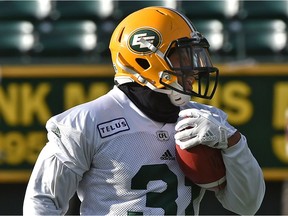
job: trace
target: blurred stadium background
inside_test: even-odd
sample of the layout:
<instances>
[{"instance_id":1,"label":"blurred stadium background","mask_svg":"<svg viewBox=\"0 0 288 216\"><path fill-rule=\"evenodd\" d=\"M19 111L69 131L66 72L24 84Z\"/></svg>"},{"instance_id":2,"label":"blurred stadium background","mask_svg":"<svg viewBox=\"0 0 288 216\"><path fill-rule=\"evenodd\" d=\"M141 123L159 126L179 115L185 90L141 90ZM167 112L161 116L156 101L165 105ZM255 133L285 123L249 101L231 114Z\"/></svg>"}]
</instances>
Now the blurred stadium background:
<instances>
[{"instance_id":1,"label":"blurred stadium background","mask_svg":"<svg viewBox=\"0 0 288 216\"><path fill-rule=\"evenodd\" d=\"M183 12L208 39L211 46L210 51L215 64L223 75L216 97L211 103L221 107L230 114L232 123L247 135L250 147L263 169L267 185L266 197L258 214L281 215L288 214L287 206L288 152L288 141L285 142L285 122L284 113L288 106L288 45L287 41L288 31L288 0L260 1L222 0L200 1L173 0L141 1L103 0L59 1L55 0L11 1L0 0L0 214L22 214L22 202L28 178L39 151L45 143L45 122L51 116L79 103L90 100L107 92L112 85L113 71L108 47L111 34L116 26L125 16L138 9L154 5L171 7ZM209 192L202 203L202 214L232 214L221 208ZM77 213L78 202L73 198L70 213Z\"/></svg>"},{"instance_id":2,"label":"blurred stadium background","mask_svg":"<svg viewBox=\"0 0 288 216\"><path fill-rule=\"evenodd\" d=\"M1 63L20 63L24 64L37 63L62 63L70 63L72 58L77 62L84 63L109 62L109 55L108 46L111 33L116 25L128 14L143 7L155 5L171 7L183 12L192 20L198 29L209 39L214 59L221 62L245 60L256 57L258 61L267 61L286 62L288 53L287 42L287 1L283 0L269 1L242 1L238 0L206 1L181 1L171 0L149 1L96 0L84 1L59 1L45 0L23 1L0 1L0 47Z\"/></svg>"}]
</instances>

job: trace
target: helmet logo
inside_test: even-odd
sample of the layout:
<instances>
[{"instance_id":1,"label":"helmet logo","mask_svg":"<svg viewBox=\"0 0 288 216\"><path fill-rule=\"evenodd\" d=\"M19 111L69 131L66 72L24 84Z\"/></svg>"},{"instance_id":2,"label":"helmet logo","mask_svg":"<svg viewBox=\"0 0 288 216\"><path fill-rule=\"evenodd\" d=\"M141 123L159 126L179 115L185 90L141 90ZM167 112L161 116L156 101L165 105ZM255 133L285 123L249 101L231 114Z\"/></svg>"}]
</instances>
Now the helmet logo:
<instances>
[{"instance_id":1,"label":"helmet logo","mask_svg":"<svg viewBox=\"0 0 288 216\"><path fill-rule=\"evenodd\" d=\"M141 37L142 38L151 44L158 48L161 43L161 36L159 32L154 29L150 28L147 28L143 29L138 29L131 34L128 41L128 46L131 51L135 53L147 54L152 52L147 46L140 42Z\"/></svg>"}]
</instances>

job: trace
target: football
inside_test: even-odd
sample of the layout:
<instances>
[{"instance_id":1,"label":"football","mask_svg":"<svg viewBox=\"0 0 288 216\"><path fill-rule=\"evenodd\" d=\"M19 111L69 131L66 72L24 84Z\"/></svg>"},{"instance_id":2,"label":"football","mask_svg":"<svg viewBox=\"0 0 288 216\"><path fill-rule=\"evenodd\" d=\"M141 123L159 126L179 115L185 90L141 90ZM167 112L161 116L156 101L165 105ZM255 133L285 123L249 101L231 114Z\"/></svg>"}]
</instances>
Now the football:
<instances>
[{"instance_id":1,"label":"football","mask_svg":"<svg viewBox=\"0 0 288 216\"><path fill-rule=\"evenodd\" d=\"M216 191L225 188L226 184L226 170L220 149L212 148L201 144L187 150L183 150L176 144L176 157L180 168L183 172L186 177L194 183L201 187L209 190Z\"/></svg>"}]
</instances>

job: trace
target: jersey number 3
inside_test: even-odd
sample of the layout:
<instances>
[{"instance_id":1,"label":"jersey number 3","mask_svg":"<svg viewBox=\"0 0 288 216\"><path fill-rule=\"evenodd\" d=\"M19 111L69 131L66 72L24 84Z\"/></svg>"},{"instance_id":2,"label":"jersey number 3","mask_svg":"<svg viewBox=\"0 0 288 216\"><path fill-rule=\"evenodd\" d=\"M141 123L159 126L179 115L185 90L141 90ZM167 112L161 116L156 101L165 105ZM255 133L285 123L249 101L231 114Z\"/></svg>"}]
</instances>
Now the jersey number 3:
<instances>
[{"instance_id":1,"label":"jersey number 3","mask_svg":"<svg viewBox=\"0 0 288 216\"><path fill-rule=\"evenodd\" d=\"M146 205L147 207L162 208L166 215L177 215L177 208L176 199L178 198L177 189L178 184L177 177L168 167L166 164L158 164L156 165L146 165L142 166L136 175L132 178L131 189L136 190L146 190L149 182L154 181L161 180L167 184L166 190L162 192L147 192ZM193 205L191 200L191 202L186 209L185 214L193 215ZM142 212L130 212L130 215L142 215ZM193 186L193 183L186 181L186 186ZM193 194L195 200L195 190Z\"/></svg>"}]
</instances>

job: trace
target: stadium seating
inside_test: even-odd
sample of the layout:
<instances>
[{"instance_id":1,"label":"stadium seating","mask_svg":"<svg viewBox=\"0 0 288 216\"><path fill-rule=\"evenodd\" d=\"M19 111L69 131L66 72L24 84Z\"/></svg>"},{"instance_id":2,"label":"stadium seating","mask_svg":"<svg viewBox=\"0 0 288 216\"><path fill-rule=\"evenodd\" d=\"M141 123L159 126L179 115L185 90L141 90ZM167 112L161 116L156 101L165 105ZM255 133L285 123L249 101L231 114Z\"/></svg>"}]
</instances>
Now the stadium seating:
<instances>
[{"instance_id":1,"label":"stadium seating","mask_svg":"<svg viewBox=\"0 0 288 216\"><path fill-rule=\"evenodd\" d=\"M87 0L79 1L62 1L58 0L54 2L54 19L77 19L75 20L84 19L90 19L96 21L100 21L108 18L111 17L114 9L114 2L111 0L93 0L85 1Z\"/></svg>"},{"instance_id":2,"label":"stadium seating","mask_svg":"<svg viewBox=\"0 0 288 216\"><path fill-rule=\"evenodd\" d=\"M206 37L210 44L210 49L213 53L214 50L215 52L219 50L223 47L224 41L224 29L223 24L221 21L213 19L214 20L194 20L194 22L193 22L196 27L196 29Z\"/></svg>"},{"instance_id":3,"label":"stadium seating","mask_svg":"<svg viewBox=\"0 0 288 216\"><path fill-rule=\"evenodd\" d=\"M28 21L17 21L11 20L13 21L0 21L0 54L2 57L9 56L19 56L24 55L28 53L33 49L35 42L34 27L32 23Z\"/></svg>"},{"instance_id":4,"label":"stadium seating","mask_svg":"<svg viewBox=\"0 0 288 216\"><path fill-rule=\"evenodd\" d=\"M288 54L287 36L288 32L286 27L288 23L288 0L263 1L219 0L208 1L190 0L161 0L150 1L97 0L81 1L45 0L16 1L4 0L0 2L0 52L1 62L5 59L24 55L33 58L50 59L55 57L59 62L66 57L82 58L86 56L98 62L110 58L109 45L110 38L114 29L123 18L132 12L141 8L151 6L163 6L177 9L190 18L198 30L206 36L210 43L210 52L217 61L238 60L252 58L256 60L269 59L270 55L287 62Z\"/></svg>"},{"instance_id":5,"label":"stadium seating","mask_svg":"<svg viewBox=\"0 0 288 216\"><path fill-rule=\"evenodd\" d=\"M125 17L131 13L139 9L150 6L162 6L166 7L173 8L175 9L177 6L177 1L169 0L165 0L145 1L134 1L116 0L115 3L114 19L115 17L116 21L118 21L122 20Z\"/></svg>"},{"instance_id":6,"label":"stadium seating","mask_svg":"<svg viewBox=\"0 0 288 216\"><path fill-rule=\"evenodd\" d=\"M282 19L284 20L288 18L288 0L258 1L253 0L255 1L248 0L250 1L241 1L239 13L238 15L240 19L258 19L256 18L263 19Z\"/></svg>"},{"instance_id":7,"label":"stadium seating","mask_svg":"<svg viewBox=\"0 0 288 216\"><path fill-rule=\"evenodd\" d=\"M198 18L205 19L231 19L236 16L239 10L239 0L221 0L205 1L193 0L191 1L179 1L177 10L178 9L188 16L191 19L200 19Z\"/></svg>"},{"instance_id":8,"label":"stadium seating","mask_svg":"<svg viewBox=\"0 0 288 216\"><path fill-rule=\"evenodd\" d=\"M45 19L49 16L52 9L52 7L51 0L43 0L17 1L7 0L3 0L1 1L0 2L0 20L28 20L32 21Z\"/></svg>"},{"instance_id":9,"label":"stadium seating","mask_svg":"<svg viewBox=\"0 0 288 216\"><path fill-rule=\"evenodd\" d=\"M89 20L84 20L72 21L63 20L58 21L43 23L38 27L38 36L39 38L37 46L34 53L34 56L52 56L57 57L78 56L88 54L94 51L96 47L97 43L97 37L96 33L97 27L95 23Z\"/></svg>"},{"instance_id":10,"label":"stadium seating","mask_svg":"<svg viewBox=\"0 0 288 216\"><path fill-rule=\"evenodd\" d=\"M287 39L286 24L284 21L278 19L276 20L268 19L270 20L264 19L259 20L249 20L242 23L243 28L242 32L245 43L245 50L247 56L254 56L258 57L263 56L272 56L280 54L284 50L287 43Z\"/></svg>"}]
</instances>

